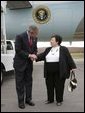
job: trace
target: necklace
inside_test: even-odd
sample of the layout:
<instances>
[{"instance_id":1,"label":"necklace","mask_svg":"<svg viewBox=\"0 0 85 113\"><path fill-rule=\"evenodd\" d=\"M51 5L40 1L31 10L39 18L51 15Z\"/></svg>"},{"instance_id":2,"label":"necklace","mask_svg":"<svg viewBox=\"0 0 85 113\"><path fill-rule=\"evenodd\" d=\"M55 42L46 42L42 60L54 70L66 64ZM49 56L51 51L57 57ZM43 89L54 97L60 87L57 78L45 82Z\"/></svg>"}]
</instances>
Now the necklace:
<instances>
[{"instance_id":1,"label":"necklace","mask_svg":"<svg viewBox=\"0 0 85 113\"><path fill-rule=\"evenodd\" d=\"M52 49L51 50L51 54L54 55L56 55L54 54L58 51L58 47L55 51Z\"/></svg>"}]
</instances>

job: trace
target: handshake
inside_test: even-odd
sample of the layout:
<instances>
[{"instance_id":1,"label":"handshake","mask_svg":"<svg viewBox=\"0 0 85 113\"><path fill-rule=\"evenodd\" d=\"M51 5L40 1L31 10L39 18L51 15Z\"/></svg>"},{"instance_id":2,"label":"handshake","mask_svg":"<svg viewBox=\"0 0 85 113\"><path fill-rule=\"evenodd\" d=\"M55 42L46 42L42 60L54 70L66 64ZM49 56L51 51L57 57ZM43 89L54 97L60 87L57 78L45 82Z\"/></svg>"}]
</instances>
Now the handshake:
<instances>
[{"instance_id":1,"label":"handshake","mask_svg":"<svg viewBox=\"0 0 85 113\"><path fill-rule=\"evenodd\" d=\"M32 61L35 61L37 58L38 57L34 54L29 54L28 58L29 57Z\"/></svg>"}]
</instances>

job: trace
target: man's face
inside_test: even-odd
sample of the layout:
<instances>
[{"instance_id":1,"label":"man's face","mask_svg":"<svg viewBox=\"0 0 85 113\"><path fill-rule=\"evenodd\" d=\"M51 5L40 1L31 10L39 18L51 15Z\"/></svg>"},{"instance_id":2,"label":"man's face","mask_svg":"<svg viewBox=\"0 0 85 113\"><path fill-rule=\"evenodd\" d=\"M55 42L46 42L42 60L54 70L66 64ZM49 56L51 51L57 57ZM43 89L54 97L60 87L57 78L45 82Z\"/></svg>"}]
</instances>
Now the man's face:
<instances>
[{"instance_id":1,"label":"man's face","mask_svg":"<svg viewBox=\"0 0 85 113\"><path fill-rule=\"evenodd\" d=\"M30 37L36 38L38 34L38 30L33 30L29 31L29 33Z\"/></svg>"}]
</instances>

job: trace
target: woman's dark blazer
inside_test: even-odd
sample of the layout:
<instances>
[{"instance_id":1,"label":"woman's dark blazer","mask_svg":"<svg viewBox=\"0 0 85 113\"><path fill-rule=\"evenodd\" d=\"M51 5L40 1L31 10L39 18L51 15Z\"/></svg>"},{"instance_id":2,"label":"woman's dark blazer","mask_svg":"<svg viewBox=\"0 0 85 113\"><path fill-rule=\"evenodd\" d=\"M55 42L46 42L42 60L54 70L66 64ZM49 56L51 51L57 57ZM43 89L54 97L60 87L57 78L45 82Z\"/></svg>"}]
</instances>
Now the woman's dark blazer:
<instances>
[{"instance_id":1,"label":"woman's dark blazer","mask_svg":"<svg viewBox=\"0 0 85 113\"><path fill-rule=\"evenodd\" d=\"M69 78L70 74L70 70L73 69L77 68L76 67L76 65L73 60L73 59L70 54L67 48L63 46L60 46L60 52L59 63L60 77L61 78ZM46 50L44 52L37 55L38 59L35 61L42 61L43 59L44 63L44 75L45 79L48 75L47 76L46 62L46 55L48 54L52 47L48 47L50 48L46 48ZM56 67L55 66L55 68L56 68Z\"/></svg>"}]
</instances>

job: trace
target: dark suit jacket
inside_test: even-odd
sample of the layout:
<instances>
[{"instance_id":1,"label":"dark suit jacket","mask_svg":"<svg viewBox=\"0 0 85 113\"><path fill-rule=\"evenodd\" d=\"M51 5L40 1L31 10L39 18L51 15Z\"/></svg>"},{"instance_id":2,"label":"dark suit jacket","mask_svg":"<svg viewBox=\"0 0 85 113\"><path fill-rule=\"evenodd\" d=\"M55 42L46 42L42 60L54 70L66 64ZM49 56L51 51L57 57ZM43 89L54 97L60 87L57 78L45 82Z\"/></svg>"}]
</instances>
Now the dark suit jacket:
<instances>
[{"instance_id":1,"label":"dark suit jacket","mask_svg":"<svg viewBox=\"0 0 85 113\"><path fill-rule=\"evenodd\" d=\"M29 39L27 33L28 32L25 32L21 34L16 36L15 45L15 51L16 51L14 59L14 68L19 71L23 71L26 67L26 65L27 67L29 63L31 67L33 65L31 60L30 59L29 57L28 59L28 55L31 54L29 53L34 54L32 53L37 54L37 37L31 41L33 41L32 47L31 48L28 42L30 41L28 41Z\"/></svg>"},{"instance_id":2,"label":"dark suit jacket","mask_svg":"<svg viewBox=\"0 0 85 113\"><path fill-rule=\"evenodd\" d=\"M76 68L76 66L67 48L63 46L60 46L60 53L59 64L60 78L69 78L70 74L70 70ZM38 59L35 61L39 61L44 60L44 76L46 79L47 75L46 64L46 59L45 59L47 54L48 54L52 47L47 48L43 53L42 53L38 55ZM55 68L56 68L56 67L55 66Z\"/></svg>"}]
</instances>

